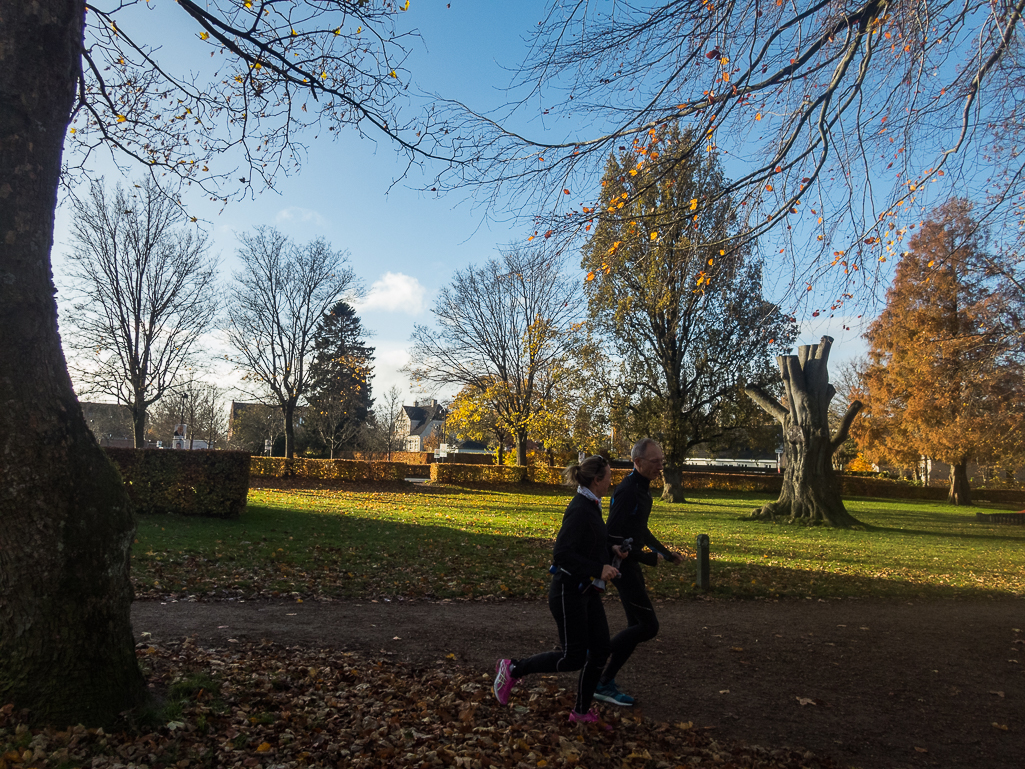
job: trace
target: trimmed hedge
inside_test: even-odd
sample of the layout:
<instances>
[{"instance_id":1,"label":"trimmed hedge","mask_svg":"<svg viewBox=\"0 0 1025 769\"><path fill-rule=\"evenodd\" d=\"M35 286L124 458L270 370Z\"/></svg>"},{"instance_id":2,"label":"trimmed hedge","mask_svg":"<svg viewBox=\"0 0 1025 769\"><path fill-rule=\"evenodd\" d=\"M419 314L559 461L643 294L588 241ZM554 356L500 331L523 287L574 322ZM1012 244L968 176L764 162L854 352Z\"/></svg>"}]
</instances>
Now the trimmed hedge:
<instances>
[{"instance_id":1,"label":"trimmed hedge","mask_svg":"<svg viewBox=\"0 0 1025 769\"><path fill-rule=\"evenodd\" d=\"M562 474L564 468L533 465L526 467L473 464L448 461L423 464L421 459L431 455L420 452L393 452L393 456L407 456L418 461L412 463L339 459L334 460L252 457L250 473L254 477L305 478L331 482L392 481L410 477L425 478L444 483L500 484L533 483L548 486L564 486ZM752 492L778 495L781 489L783 476L775 473L751 473L699 472L687 471L683 477L684 490L711 490ZM921 487L897 481L843 474L840 478L843 496L862 496L904 499L946 499L946 487ZM972 489L973 498L983 501L1025 504L1025 492L1018 490L996 489ZM619 484L632 469L612 468L612 486ZM657 495L663 483L659 476L651 483ZM212 452L180 452L196 454Z\"/></svg>"},{"instance_id":2,"label":"trimmed hedge","mask_svg":"<svg viewBox=\"0 0 1025 769\"><path fill-rule=\"evenodd\" d=\"M980 513L976 513L977 520L984 522L1025 526L1025 512L1017 512L1015 513L994 513L988 514Z\"/></svg>"},{"instance_id":3,"label":"trimmed hedge","mask_svg":"<svg viewBox=\"0 0 1025 769\"><path fill-rule=\"evenodd\" d=\"M428 465L435 461L433 452L411 452L403 451L383 452L357 452L347 451L338 453L338 459L367 461L366 462L382 461L397 462L412 465Z\"/></svg>"},{"instance_id":4,"label":"trimmed hedge","mask_svg":"<svg viewBox=\"0 0 1025 769\"><path fill-rule=\"evenodd\" d=\"M683 490L717 490L779 494L782 488L783 476L778 474L755 474L708 472L688 472L683 475ZM662 480L658 479L652 482L652 486L661 486Z\"/></svg>"},{"instance_id":5,"label":"trimmed hedge","mask_svg":"<svg viewBox=\"0 0 1025 769\"><path fill-rule=\"evenodd\" d=\"M949 486L918 486L904 482L873 477L850 476L845 474L842 478L842 488L844 496L860 496L907 499L945 500L948 496ZM1025 490L1007 489L985 489L971 488L972 500L1025 505Z\"/></svg>"},{"instance_id":6,"label":"trimmed hedge","mask_svg":"<svg viewBox=\"0 0 1025 769\"><path fill-rule=\"evenodd\" d=\"M518 466L481 465L446 463L433 463L431 467L430 479L435 482L454 483L522 483L528 480L528 467Z\"/></svg>"},{"instance_id":7,"label":"trimmed hedge","mask_svg":"<svg viewBox=\"0 0 1025 769\"><path fill-rule=\"evenodd\" d=\"M443 457L438 457L433 461L454 464L465 464L492 465L496 464L495 456L490 454L458 453L453 453Z\"/></svg>"},{"instance_id":8,"label":"trimmed hedge","mask_svg":"<svg viewBox=\"0 0 1025 769\"><path fill-rule=\"evenodd\" d=\"M562 474L564 468L551 467L542 465L532 465L527 468L527 475L529 480L534 483L549 485L564 485L564 480ZM614 480L616 471L614 469L613 473L614 483L619 481Z\"/></svg>"},{"instance_id":9,"label":"trimmed hedge","mask_svg":"<svg viewBox=\"0 0 1025 769\"><path fill-rule=\"evenodd\" d=\"M250 475L250 456L247 452L225 451L139 450L107 447L103 449L119 469L136 514L168 513L237 519L245 509Z\"/></svg>"},{"instance_id":10,"label":"trimmed hedge","mask_svg":"<svg viewBox=\"0 0 1025 769\"><path fill-rule=\"evenodd\" d=\"M423 477L426 466L411 465L400 462L350 460L337 459L333 460L296 458L291 460L282 458L252 457L251 474L256 477L291 478L305 478L326 481L352 482L363 481L400 481L409 476Z\"/></svg>"}]
</instances>

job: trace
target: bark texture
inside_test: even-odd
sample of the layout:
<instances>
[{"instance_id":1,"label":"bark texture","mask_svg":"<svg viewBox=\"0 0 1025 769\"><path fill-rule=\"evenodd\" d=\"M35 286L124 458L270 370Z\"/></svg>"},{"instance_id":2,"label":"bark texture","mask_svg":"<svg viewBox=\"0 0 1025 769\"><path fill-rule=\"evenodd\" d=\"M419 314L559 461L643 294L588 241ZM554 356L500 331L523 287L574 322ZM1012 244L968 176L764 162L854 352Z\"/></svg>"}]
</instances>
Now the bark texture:
<instances>
[{"instance_id":1,"label":"bark texture","mask_svg":"<svg viewBox=\"0 0 1025 769\"><path fill-rule=\"evenodd\" d=\"M967 458L962 460L950 466L950 485L948 495L948 503L955 505L971 505L971 491L967 471Z\"/></svg>"},{"instance_id":2,"label":"bark texture","mask_svg":"<svg viewBox=\"0 0 1025 769\"><path fill-rule=\"evenodd\" d=\"M663 492L661 498L663 501L671 503L684 503L687 501L683 481L683 472L679 465L675 463L671 464L667 463L664 467L662 472L663 484Z\"/></svg>"},{"instance_id":3,"label":"bark texture","mask_svg":"<svg viewBox=\"0 0 1025 769\"><path fill-rule=\"evenodd\" d=\"M528 462L527 449L527 435L525 431L516 431L514 435L516 458L516 462L517 466L527 466Z\"/></svg>"},{"instance_id":4,"label":"bark texture","mask_svg":"<svg viewBox=\"0 0 1025 769\"><path fill-rule=\"evenodd\" d=\"M34 722L56 724L105 724L142 700L146 689L135 657L130 621L129 552L134 533L134 521L119 474L100 449L85 422L70 381L60 343L50 261L61 154L81 58L84 12L82 0L42 0L0 3L0 478L0 702L30 709Z\"/></svg>"},{"instance_id":5,"label":"bark texture","mask_svg":"<svg viewBox=\"0 0 1025 769\"><path fill-rule=\"evenodd\" d=\"M763 409L783 425L784 450L787 463L782 490L778 500L753 511L751 517L757 519L784 519L790 522L804 522L846 528L862 525L845 510L840 491L839 478L832 466L831 457L838 447L846 440L851 423L862 406L860 401L853 401L836 433L831 436L828 421L828 406L835 394L835 389L828 381L828 356L833 339L823 336L819 344L798 347L798 355L779 356L777 360L786 391L786 405L781 404L758 387L749 386L744 390Z\"/></svg>"}]
</instances>

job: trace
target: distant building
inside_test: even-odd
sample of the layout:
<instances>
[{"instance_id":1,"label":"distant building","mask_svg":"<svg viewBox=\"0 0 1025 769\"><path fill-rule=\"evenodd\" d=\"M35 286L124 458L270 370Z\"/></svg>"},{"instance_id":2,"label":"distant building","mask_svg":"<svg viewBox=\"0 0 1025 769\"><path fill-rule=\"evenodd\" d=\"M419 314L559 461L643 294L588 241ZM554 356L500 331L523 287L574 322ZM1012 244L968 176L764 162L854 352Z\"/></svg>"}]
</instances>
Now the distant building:
<instances>
[{"instance_id":1,"label":"distant building","mask_svg":"<svg viewBox=\"0 0 1025 769\"><path fill-rule=\"evenodd\" d=\"M135 448L134 428L130 409L126 406L120 404L85 402L80 402L87 424L101 447L130 448Z\"/></svg>"},{"instance_id":2,"label":"distant building","mask_svg":"<svg viewBox=\"0 0 1025 769\"><path fill-rule=\"evenodd\" d=\"M489 455L493 453L485 444L475 441L468 440L455 443L444 443L440 444L438 452L439 456L450 456L456 454L466 454Z\"/></svg>"},{"instance_id":3,"label":"distant building","mask_svg":"<svg viewBox=\"0 0 1025 769\"><path fill-rule=\"evenodd\" d=\"M413 406L403 406L399 419L399 433L405 435L404 447L406 451L417 452L424 451L425 442L432 436L440 434L448 412L438 404L437 400L430 399L416 402Z\"/></svg>"}]
</instances>

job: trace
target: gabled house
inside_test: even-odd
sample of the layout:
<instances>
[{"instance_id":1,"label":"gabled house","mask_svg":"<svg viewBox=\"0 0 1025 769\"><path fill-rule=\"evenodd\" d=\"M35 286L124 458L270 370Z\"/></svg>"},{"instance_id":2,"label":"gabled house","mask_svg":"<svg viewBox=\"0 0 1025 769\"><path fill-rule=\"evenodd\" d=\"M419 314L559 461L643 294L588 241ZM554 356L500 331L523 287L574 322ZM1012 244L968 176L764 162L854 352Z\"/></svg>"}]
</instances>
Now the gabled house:
<instances>
[{"instance_id":1,"label":"gabled house","mask_svg":"<svg viewBox=\"0 0 1025 769\"><path fill-rule=\"evenodd\" d=\"M399 433L405 435L404 447L406 451L417 452L424 451L425 441L436 435L440 435L448 412L433 399L415 401L413 406L403 406L399 421Z\"/></svg>"}]
</instances>

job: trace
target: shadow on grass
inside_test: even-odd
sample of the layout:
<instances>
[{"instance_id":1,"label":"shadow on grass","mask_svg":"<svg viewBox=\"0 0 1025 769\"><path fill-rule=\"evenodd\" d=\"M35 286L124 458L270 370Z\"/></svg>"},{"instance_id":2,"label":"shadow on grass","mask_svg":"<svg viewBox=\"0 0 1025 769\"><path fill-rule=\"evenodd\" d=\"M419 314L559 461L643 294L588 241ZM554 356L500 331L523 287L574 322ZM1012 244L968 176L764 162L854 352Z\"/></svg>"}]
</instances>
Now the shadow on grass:
<instances>
[{"instance_id":1,"label":"shadow on grass","mask_svg":"<svg viewBox=\"0 0 1025 769\"><path fill-rule=\"evenodd\" d=\"M288 595L303 598L543 599L547 592L554 530L541 537L536 529L479 532L467 516L443 525L425 514L419 522L380 520L364 512L353 514L257 507L242 521L206 520L161 516L159 525L140 529L131 571L138 598L163 600L195 597L199 599L260 598ZM745 598L786 597L941 598L1021 595L1020 584L1005 580L990 567L980 567L980 576L965 573L952 563L942 566L953 574L934 574L913 560L902 566L884 552L874 552L870 538L858 544L869 551L854 557L843 542L821 542L821 565L798 568L761 562L762 555L780 548L778 543L740 542L712 550L712 597ZM680 566L644 570L654 599L684 599L704 595L695 586L694 548L681 547L689 558ZM814 563L816 557L805 552L798 557L805 563ZM905 530L884 529L888 534L907 534ZM480 528L487 526L486 516L480 516ZM786 559L777 552L774 560Z\"/></svg>"}]
</instances>

